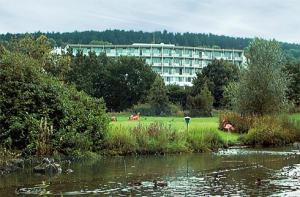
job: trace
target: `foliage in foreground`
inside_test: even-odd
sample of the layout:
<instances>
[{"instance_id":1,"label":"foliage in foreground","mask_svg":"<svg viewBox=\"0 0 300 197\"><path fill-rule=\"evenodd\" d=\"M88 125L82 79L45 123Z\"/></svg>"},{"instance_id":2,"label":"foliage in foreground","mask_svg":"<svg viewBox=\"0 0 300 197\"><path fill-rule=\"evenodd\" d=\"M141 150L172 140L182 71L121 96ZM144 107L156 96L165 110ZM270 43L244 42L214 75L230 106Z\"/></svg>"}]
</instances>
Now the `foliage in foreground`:
<instances>
[{"instance_id":1,"label":"foliage in foreground","mask_svg":"<svg viewBox=\"0 0 300 197\"><path fill-rule=\"evenodd\" d=\"M35 53L39 48L33 48L30 46L36 42L29 39L27 44L21 40L19 44L19 51L15 52L4 50L1 55L0 72L0 131L0 144L9 148L23 150L30 154L41 153L50 153L54 151L65 153L69 153L75 150L96 150L101 148L104 133L108 125L108 119L105 110L105 105L103 99L95 99L90 97L83 92L78 92L75 88L65 84L54 77L49 76L45 71L43 62L46 58L44 53ZM47 118L49 127L54 128L46 135L48 139L44 142L40 139L44 137L40 128L40 122L42 118ZM52 150L42 149L51 142ZM26 44L22 49L22 44ZM33 54L39 54L39 57ZM23 52L23 49L27 49Z\"/></svg>"},{"instance_id":2,"label":"foliage in foreground","mask_svg":"<svg viewBox=\"0 0 300 197\"><path fill-rule=\"evenodd\" d=\"M212 129L204 130L206 129L194 129L190 131L184 130L179 130L169 126L159 123L155 122L148 125L144 125L140 124L133 128L129 128L124 126L112 127L109 131L105 137L105 146L107 151L114 154L122 154L139 153L143 154L152 153L165 153L188 152L192 151L195 152L202 152L212 150L214 150L223 146L224 142L216 131Z\"/></svg>"}]
</instances>

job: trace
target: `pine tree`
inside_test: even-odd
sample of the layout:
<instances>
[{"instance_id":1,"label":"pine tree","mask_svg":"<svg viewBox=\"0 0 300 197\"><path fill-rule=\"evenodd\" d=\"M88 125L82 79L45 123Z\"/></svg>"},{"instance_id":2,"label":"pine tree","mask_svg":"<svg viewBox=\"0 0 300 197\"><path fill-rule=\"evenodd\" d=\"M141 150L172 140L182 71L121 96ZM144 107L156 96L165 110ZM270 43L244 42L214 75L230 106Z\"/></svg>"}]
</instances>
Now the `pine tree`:
<instances>
[{"instance_id":1,"label":"pine tree","mask_svg":"<svg viewBox=\"0 0 300 197\"><path fill-rule=\"evenodd\" d=\"M149 103L150 103L155 110L155 112L158 116L160 114L164 114L168 111L169 107L169 102L167 94L167 89L162 79L158 74L150 90L148 98Z\"/></svg>"},{"instance_id":2,"label":"pine tree","mask_svg":"<svg viewBox=\"0 0 300 197\"><path fill-rule=\"evenodd\" d=\"M202 88L200 93L193 97L194 96L189 96L187 100L187 103L190 113L191 116L211 116L211 112L213 108L213 103L214 99L211 92L209 91L207 83L205 83Z\"/></svg>"}]
</instances>

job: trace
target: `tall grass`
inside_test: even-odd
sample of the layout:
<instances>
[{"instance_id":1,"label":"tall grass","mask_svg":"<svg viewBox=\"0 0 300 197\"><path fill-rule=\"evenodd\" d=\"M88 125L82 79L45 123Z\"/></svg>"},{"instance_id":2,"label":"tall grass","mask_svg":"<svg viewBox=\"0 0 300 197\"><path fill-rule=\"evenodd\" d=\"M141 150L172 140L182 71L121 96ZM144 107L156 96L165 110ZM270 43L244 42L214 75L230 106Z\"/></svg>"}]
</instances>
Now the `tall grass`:
<instances>
[{"instance_id":1,"label":"tall grass","mask_svg":"<svg viewBox=\"0 0 300 197\"><path fill-rule=\"evenodd\" d=\"M212 129L207 129L209 130L203 129L191 129L188 133L187 137L188 135L187 141L190 148L192 150L195 152L202 152L211 150L215 150L219 148L224 146L225 142L221 137L217 131Z\"/></svg>"},{"instance_id":2,"label":"tall grass","mask_svg":"<svg viewBox=\"0 0 300 197\"><path fill-rule=\"evenodd\" d=\"M40 122L39 128L39 132L37 137L36 146L36 151L37 155L48 155L52 154L53 151L51 139L53 134L53 125L50 125L48 126L47 118L42 118Z\"/></svg>"},{"instance_id":3,"label":"tall grass","mask_svg":"<svg viewBox=\"0 0 300 197\"><path fill-rule=\"evenodd\" d=\"M225 142L218 131L214 129L193 128L188 131L185 129L178 129L169 124L165 124L158 122L154 122L149 124L139 124L134 127L116 126L111 127L105 138L105 151L115 154L128 154L132 153L147 154L154 154L186 152L201 152L214 150L224 146ZM232 140L236 138L230 136Z\"/></svg>"},{"instance_id":4,"label":"tall grass","mask_svg":"<svg viewBox=\"0 0 300 197\"><path fill-rule=\"evenodd\" d=\"M134 153L141 154L188 152L201 152L214 150L221 147L235 144L258 145L269 146L284 145L300 139L300 118L299 114L288 116L276 116L254 117L249 117L241 119L234 114L229 114L232 120L236 120L235 124L239 124L240 132L224 132L219 130L218 117L200 118L192 118L188 132L183 118L175 117L142 117L140 121L129 121L127 116L119 116L117 122L111 122L109 130L104 139L105 144L104 148L104 152L109 152L115 154L130 154ZM247 132L241 136L241 131Z\"/></svg>"}]
</instances>

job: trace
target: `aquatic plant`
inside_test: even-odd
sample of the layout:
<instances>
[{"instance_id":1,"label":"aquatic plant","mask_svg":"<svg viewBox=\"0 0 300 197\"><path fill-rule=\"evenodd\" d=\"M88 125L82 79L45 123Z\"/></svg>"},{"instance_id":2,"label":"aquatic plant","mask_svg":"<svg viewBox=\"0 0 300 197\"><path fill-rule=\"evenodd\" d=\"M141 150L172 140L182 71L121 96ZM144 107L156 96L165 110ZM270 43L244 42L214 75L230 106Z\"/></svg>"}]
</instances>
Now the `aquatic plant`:
<instances>
[{"instance_id":1,"label":"aquatic plant","mask_svg":"<svg viewBox=\"0 0 300 197\"><path fill-rule=\"evenodd\" d=\"M40 121L39 132L36 144L36 154L39 155L48 155L52 154L53 150L52 140L53 130L53 125L51 124L48 126L47 118L42 118Z\"/></svg>"}]
</instances>

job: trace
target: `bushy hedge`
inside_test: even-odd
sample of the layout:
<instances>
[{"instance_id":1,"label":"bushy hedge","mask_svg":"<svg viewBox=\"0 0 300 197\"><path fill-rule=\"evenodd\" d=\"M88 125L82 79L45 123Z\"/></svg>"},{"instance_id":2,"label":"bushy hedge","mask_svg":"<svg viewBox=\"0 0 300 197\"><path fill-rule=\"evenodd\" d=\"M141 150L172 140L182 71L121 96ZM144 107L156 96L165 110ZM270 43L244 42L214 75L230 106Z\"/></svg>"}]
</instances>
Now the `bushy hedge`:
<instances>
[{"instance_id":1,"label":"bushy hedge","mask_svg":"<svg viewBox=\"0 0 300 197\"><path fill-rule=\"evenodd\" d=\"M252 124L253 124L254 117L248 116L242 116L239 114L234 112L226 111L219 113L219 129L223 130L224 123L229 123L233 125L235 129L231 132L244 133L246 133L250 129Z\"/></svg>"},{"instance_id":2,"label":"bushy hedge","mask_svg":"<svg viewBox=\"0 0 300 197\"><path fill-rule=\"evenodd\" d=\"M295 120L284 115L280 115L248 116L241 116L240 114L233 112L221 112L219 116L219 129L223 130L224 122L232 124L235 129L230 132L237 132L243 134L240 139L242 143L249 145L274 146L279 146L288 144L298 140L300 140L300 121Z\"/></svg>"},{"instance_id":3,"label":"bushy hedge","mask_svg":"<svg viewBox=\"0 0 300 197\"><path fill-rule=\"evenodd\" d=\"M156 109L158 108L148 103L144 103L146 104L142 104L134 105L133 108L129 111L132 113L139 113L144 116L156 116L158 111L162 109ZM170 116L168 115L177 116L182 116L184 115L182 111L179 106L178 106L174 104L166 104L164 108L159 115L162 116Z\"/></svg>"},{"instance_id":4,"label":"bushy hedge","mask_svg":"<svg viewBox=\"0 0 300 197\"><path fill-rule=\"evenodd\" d=\"M36 141L38 136L40 120L46 117L49 121L49 125L53 125L53 133L51 137L54 150L65 153L69 153L74 150L95 150L101 148L103 136L108 126L108 119L105 110L105 102L101 99L95 99L90 97L83 92L79 92L73 87L67 85L55 78L48 76L38 63L38 62L23 54L7 52L1 56L0 69L0 131L0 144L17 149L25 150L30 154L34 154L36 150Z\"/></svg>"},{"instance_id":5,"label":"bushy hedge","mask_svg":"<svg viewBox=\"0 0 300 197\"><path fill-rule=\"evenodd\" d=\"M293 124L288 118L281 117L267 116L262 116L264 117L255 118L255 120L253 124L247 134L242 137L241 139L245 144L250 145L274 146L279 146L288 144L293 142L297 139L296 138L298 132L297 129Z\"/></svg>"}]
</instances>

